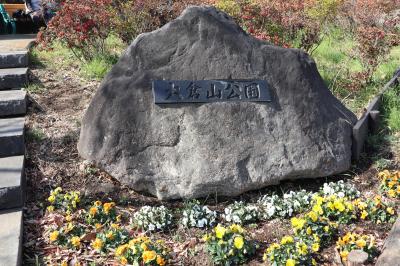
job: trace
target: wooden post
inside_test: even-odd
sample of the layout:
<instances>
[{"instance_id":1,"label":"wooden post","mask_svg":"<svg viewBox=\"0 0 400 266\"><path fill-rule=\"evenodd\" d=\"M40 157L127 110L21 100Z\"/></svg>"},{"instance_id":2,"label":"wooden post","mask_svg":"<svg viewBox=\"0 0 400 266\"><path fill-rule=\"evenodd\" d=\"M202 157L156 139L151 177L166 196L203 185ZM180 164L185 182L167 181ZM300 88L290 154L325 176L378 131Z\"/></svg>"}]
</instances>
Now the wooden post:
<instances>
[{"instance_id":1,"label":"wooden post","mask_svg":"<svg viewBox=\"0 0 400 266\"><path fill-rule=\"evenodd\" d=\"M365 252L361 250L352 250L347 257L348 261L347 265L350 266L361 266L365 264L363 263L366 263L368 259L368 254Z\"/></svg>"}]
</instances>

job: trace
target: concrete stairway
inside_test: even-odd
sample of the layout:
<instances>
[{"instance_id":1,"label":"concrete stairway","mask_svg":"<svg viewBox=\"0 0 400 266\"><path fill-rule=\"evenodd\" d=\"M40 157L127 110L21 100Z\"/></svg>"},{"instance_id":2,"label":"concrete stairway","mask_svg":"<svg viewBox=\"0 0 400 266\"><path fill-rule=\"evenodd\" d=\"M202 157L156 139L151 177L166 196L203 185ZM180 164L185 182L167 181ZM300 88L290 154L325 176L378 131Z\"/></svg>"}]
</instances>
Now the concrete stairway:
<instances>
[{"instance_id":1,"label":"concrete stairway","mask_svg":"<svg viewBox=\"0 0 400 266\"><path fill-rule=\"evenodd\" d=\"M23 221L23 209L25 195L24 156L25 152L24 135L24 126L27 100L25 91L22 89L28 82L28 49L33 40L33 36L10 35L12 36L0 36L0 266L8 266L21 265Z\"/></svg>"}]
</instances>

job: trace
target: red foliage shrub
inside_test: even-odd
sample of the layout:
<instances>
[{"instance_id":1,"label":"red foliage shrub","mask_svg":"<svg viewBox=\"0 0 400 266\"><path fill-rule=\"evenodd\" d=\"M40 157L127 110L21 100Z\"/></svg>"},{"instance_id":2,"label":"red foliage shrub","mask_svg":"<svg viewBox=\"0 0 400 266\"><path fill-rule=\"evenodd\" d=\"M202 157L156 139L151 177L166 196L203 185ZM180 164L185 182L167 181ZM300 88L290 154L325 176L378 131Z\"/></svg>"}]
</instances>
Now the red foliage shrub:
<instances>
[{"instance_id":1,"label":"red foliage shrub","mask_svg":"<svg viewBox=\"0 0 400 266\"><path fill-rule=\"evenodd\" d=\"M385 59L389 53L392 47L400 44L400 35L399 28L395 26L400 24L400 20L399 16L394 16L390 13L400 6L400 0L357 0L353 7L353 13L355 24L355 33L358 44L358 53L364 69L363 81L367 84L372 81L372 76L381 61Z\"/></svg>"},{"instance_id":2,"label":"red foliage shrub","mask_svg":"<svg viewBox=\"0 0 400 266\"><path fill-rule=\"evenodd\" d=\"M78 1L74 0L66 0L61 3L61 7L56 16L49 22L47 29L38 36L40 43L45 46L55 40L58 40L65 44L75 53L78 58L82 58L88 60L92 59L95 53L104 52L104 42L112 30L111 26L111 15L107 10L110 5L112 0L82 0Z\"/></svg>"}]
</instances>

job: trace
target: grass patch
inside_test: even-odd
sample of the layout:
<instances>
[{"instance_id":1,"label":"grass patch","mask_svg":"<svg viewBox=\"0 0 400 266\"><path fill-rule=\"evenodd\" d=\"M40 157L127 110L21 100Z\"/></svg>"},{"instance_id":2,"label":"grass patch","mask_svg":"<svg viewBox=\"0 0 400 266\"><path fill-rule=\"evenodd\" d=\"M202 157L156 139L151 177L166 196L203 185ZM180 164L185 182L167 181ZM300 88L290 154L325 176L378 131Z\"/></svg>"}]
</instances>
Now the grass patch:
<instances>
[{"instance_id":1,"label":"grass patch","mask_svg":"<svg viewBox=\"0 0 400 266\"><path fill-rule=\"evenodd\" d=\"M82 64L80 73L81 73L83 77L85 77L89 79L95 79L100 80L110 71L112 67L118 60L119 59L115 56L99 55L98 56L89 62Z\"/></svg>"},{"instance_id":2,"label":"grass patch","mask_svg":"<svg viewBox=\"0 0 400 266\"><path fill-rule=\"evenodd\" d=\"M45 50L34 48L31 53L32 62L36 65L44 67L49 67L55 69L72 69L70 68L79 69L79 75L85 79L95 79L99 80L103 78L117 61L120 56L127 46L120 39L113 35L111 35L105 40L106 48L104 53L96 53L91 61L84 61L77 58L70 49L58 42L54 43L50 48Z\"/></svg>"},{"instance_id":3,"label":"grass patch","mask_svg":"<svg viewBox=\"0 0 400 266\"><path fill-rule=\"evenodd\" d=\"M36 48L32 49L31 54L31 58L35 58L33 62L41 62L44 67L56 68L73 66L77 60L71 51L60 43L55 43L49 48L45 50Z\"/></svg>"},{"instance_id":4,"label":"grass patch","mask_svg":"<svg viewBox=\"0 0 400 266\"><path fill-rule=\"evenodd\" d=\"M400 131L400 86L396 87L388 90L383 96L383 108L384 118L387 125L387 126L391 132L396 132Z\"/></svg>"},{"instance_id":5,"label":"grass patch","mask_svg":"<svg viewBox=\"0 0 400 266\"><path fill-rule=\"evenodd\" d=\"M331 28L326 36L314 52L313 56L317 64L320 73L328 87L337 98L351 110L358 115L366 107L368 103L392 77L394 72L400 64L400 47L394 47L391 51L387 59L380 64L374 74L371 84L366 85L357 90L351 90L344 85L354 82L351 76L364 70L361 63L357 58L356 53L356 47L357 43L352 35L339 28ZM396 114L394 110L392 121L395 122Z\"/></svg>"}]
</instances>

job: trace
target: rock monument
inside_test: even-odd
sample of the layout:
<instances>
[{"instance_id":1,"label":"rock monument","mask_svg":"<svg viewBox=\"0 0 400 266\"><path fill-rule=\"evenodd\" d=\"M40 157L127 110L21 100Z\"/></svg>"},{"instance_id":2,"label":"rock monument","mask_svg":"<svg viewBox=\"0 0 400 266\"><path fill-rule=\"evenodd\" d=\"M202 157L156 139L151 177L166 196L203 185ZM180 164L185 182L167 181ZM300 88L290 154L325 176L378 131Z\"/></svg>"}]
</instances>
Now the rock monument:
<instances>
[{"instance_id":1,"label":"rock monument","mask_svg":"<svg viewBox=\"0 0 400 266\"><path fill-rule=\"evenodd\" d=\"M83 119L78 149L82 157L93 162L123 183L138 191L145 191L162 199L191 198L214 195L234 196L249 190L257 189L289 179L322 177L342 172L349 168L351 159L351 141L352 127L356 120L355 115L343 106L330 92L320 76L313 60L301 50L277 47L249 36L226 14L212 7L189 7L179 17L156 31L139 35L129 47L104 80L94 97ZM196 84L217 88L214 92L230 89L221 101L179 101L189 96L192 100L200 94L192 90L167 103L158 103L152 87L157 82L171 84L168 97L179 92L173 83L167 81L175 81L193 89ZM266 85L266 101L251 101L252 96L257 95L260 84ZM246 80L237 86L237 91L232 90L235 80ZM236 97L242 101L229 101L230 97ZM222 84L228 84L225 88L217 87ZM255 87L247 82L255 82Z\"/></svg>"}]
</instances>

